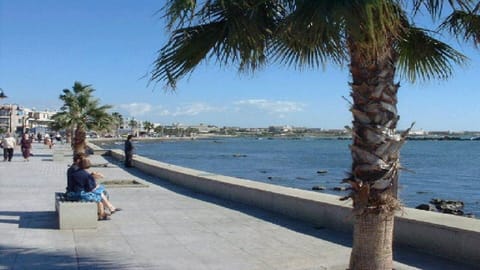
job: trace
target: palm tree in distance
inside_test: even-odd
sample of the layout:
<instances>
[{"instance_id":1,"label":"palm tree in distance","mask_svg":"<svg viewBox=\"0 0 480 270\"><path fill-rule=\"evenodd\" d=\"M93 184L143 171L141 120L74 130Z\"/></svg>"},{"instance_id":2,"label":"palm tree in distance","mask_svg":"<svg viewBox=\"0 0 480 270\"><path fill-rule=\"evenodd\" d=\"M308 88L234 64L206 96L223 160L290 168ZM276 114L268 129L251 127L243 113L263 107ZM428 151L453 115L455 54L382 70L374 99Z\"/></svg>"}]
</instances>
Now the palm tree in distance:
<instances>
[{"instance_id":1,"label":"palm tree in distance","mask_svg":"<svg viewBox=\"0 0 480 270\"><path fill-rule=\"evenodd\" d=\"M152 130L153 132L154 126L154 124L148 121L144 121L143 124L143 128L146 132L148 135Z\"/></svg>"},{"instance_id":2,"label":"palm tree in distance","mask_svg":"<svg viewBox=\"0 0 480 270\"><path fill-rule=\"evenodd\" d=\"M137 136L137 129L139 126L138 120L137 122L136 120L132 118L128 123L128 127L129 126L131 130L131 134L134 136Z\"/></svg>"},{"instance_id":3,"label":"palm tree in distance","mask_svg":"<svg viewBox=\"0 0 480 270\"><path fill-rule=\"evenodd\" d=\"M123 117L120 113L116 112L113 112L112 115L111 114L113 120L112 125L114 126L115 130L115 136L118 136L119 132L119 130L123 124Z\"/></svg>"},{"instance_id":4,"label":"palm tree in distance","mask_svg":"<svg viewBox=\"0 0 480 270\"><path fill-rule=\"evenodd\" d=\"M109 129L112 121L112 118L107 111L112 107L109 105L104 105L100 106L99 100L94 98L92 94L95 90L89 85L84 85L79 82L75 82L72 91L68 89L63 89L63 94L59 97L64 103L59 113L55 114L52 118L55 122L57 127L61 127L72 131L73 133L72 145L74 153L85 152L86 146L86 132L90 130L100 131Z\"/></svg>"},{"instance_id":5,"label":"palm tree in distance","mask_svg":"<svg viewBox=\"0 0 480 270\"><path fill-rule=\"evenodd\" d=\"M467 60L465 56L439 39L437 33L444 32L476 45L480 42L480 2L471 0L414 0L410 1L394 0L308 0L304 1L282 0L195 1L187 0L169 0L163 9L171 36L155 61L150 80L165 82L166 86L175 89L177 81L194 70L204 59L216 58L221 65L238 65L239 72L253 71L266 65L267 61L290 65L299 68L318 68L327 65L348 65L351 78L352 143L350 147L352 156L352 165L350 174L344 181L350 184L352 191L349 197L353 200L354 225L353 246L350 261L350 269L392 269L392 242L395 211L400 208L397 198L398 171L400 167L399 152L407 132L397 135L396 128L399 117L397 113L397 92L399 88L398 78L404 78L412 82L419 80L446 79L452 75L454 65L463 63ZM433 31L421 28L415 24L419 14L431 14Z\"/></svg>"}]
</instances>

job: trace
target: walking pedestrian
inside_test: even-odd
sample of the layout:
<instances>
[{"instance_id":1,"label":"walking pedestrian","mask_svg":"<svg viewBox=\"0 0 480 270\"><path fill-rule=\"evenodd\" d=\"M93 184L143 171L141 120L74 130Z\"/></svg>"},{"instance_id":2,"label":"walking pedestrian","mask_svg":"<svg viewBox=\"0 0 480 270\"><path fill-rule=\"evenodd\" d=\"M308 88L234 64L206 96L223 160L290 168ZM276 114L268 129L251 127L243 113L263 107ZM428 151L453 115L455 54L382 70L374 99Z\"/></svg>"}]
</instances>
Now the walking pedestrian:
<instances>
[{"instance_id":1,"label":"walking pedestrian","mask_svg":"<svg viewBox=\"0 0 480 270\"><path fill-rule=\"evenodd\" d=\"M24 133L20 142L21 149L23 157L24 157L24 161L29 161L29 158L31 154L32 142L31 138L29 137L27 133Z\"/></svg>"},{"instance_id":2,"label":"walking pedestrian","mask_svg":"<svg viewBox=\"0 0 480 270\"><path fill-rule=\"evenodd\" d=\"M15 145L16 147L16 141L14 137L9 133L7 133L5 137L4 137L2 141L2 145L4 153L4 162L8 160L10 163L13 156Z\"/></svg>"}]
</instances>

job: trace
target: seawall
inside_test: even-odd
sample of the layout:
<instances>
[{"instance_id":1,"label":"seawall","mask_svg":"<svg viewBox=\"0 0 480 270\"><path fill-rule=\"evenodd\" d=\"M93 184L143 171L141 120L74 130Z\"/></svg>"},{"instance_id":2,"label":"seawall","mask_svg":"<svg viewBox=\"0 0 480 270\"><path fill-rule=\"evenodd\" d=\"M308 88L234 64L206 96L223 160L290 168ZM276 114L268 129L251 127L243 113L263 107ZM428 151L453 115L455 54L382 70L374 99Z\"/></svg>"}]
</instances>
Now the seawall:
<instances>
[{"instance_id":1,"label":"seawall","mask_svg":"<svg viewBox=\"0 0 480 270\"><path fill-rule=\"evenodd\" d=\"M279 186L200 171L165 163L134 155L134 166L147 173L199 192L261 208L311 223L317 227L324 227L348 232L352 231L353 225L351 202L341 202L338 196ZM408 208L404 208L401 212L397 214L395 221L394 241L395 245L406 245L427 253L474 265L480 265L480 253L476 250L480 245L480 220ZM91 146L95 153L99 154L106 153L119 160L125 158L122 150L104 150L96 146Z\"/></svg>"}]
</instances>

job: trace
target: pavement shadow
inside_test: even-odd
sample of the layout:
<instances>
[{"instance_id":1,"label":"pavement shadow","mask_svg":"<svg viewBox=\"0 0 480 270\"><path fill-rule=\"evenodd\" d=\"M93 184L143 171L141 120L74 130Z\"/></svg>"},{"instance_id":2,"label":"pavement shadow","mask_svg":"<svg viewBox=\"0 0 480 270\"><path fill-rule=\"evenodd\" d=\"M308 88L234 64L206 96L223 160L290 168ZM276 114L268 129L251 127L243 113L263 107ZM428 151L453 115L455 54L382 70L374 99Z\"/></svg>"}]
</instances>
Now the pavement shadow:
<instances>
[{"instance_id":1,"label":"pavement shadow","mask_svg":"<svg viewBox=\"0 0 480 270\"><path fill-rule=\"evenodd\" d=\"M53 157L53 155L51 154L33 154L32 157Z\"/></svg>"},{"instance_id":2,"label":"pavement shadow","mask_svg":"<svg viewBox=\"0 0 480 270\"><path fill-rule=\"evenodd\" d=\"M53 270L61 270L70 269L74 270L83 269L132 269L138 266L129 263L112 261L101 258L101 256L78 256L74 253L70 254L60 250L56 250L49 252L44 249L26 248L12 246L0 245L0 269L35 269L40 270L44 269Z\"/></svg>"},{"instance_id":3,"label":"pavement shadow","mask_svg":"<svg viewBox=\"0 0 480 270\"><path fill-rule=\"evenodd\" d=\"M58 229L58 220L57 215L55 211L0 211L0 217L4 217L7 216L12 218L0 218L0 223L18 224L19 228L38 229Z\"/></svg>"}]
</instances>

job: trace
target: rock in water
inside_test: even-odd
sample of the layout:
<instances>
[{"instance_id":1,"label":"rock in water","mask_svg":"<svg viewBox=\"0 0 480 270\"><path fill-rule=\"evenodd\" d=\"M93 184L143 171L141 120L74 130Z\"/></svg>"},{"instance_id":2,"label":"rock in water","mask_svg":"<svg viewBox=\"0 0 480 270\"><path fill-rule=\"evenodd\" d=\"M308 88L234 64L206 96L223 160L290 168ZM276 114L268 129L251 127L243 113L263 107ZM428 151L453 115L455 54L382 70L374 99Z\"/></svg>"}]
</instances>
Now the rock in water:
<instances>
[{"instance_id":1,"label":"rock in water","mask_svg":"<svg viewBox=\"0 0 480 270\"><path fill-rule=\"evenodd\" d=\"M417 206L416 209L424 210L429 211L436 211L436 209L435 205L431 204L421 204Z\"/></svg>"}]
</instances>

